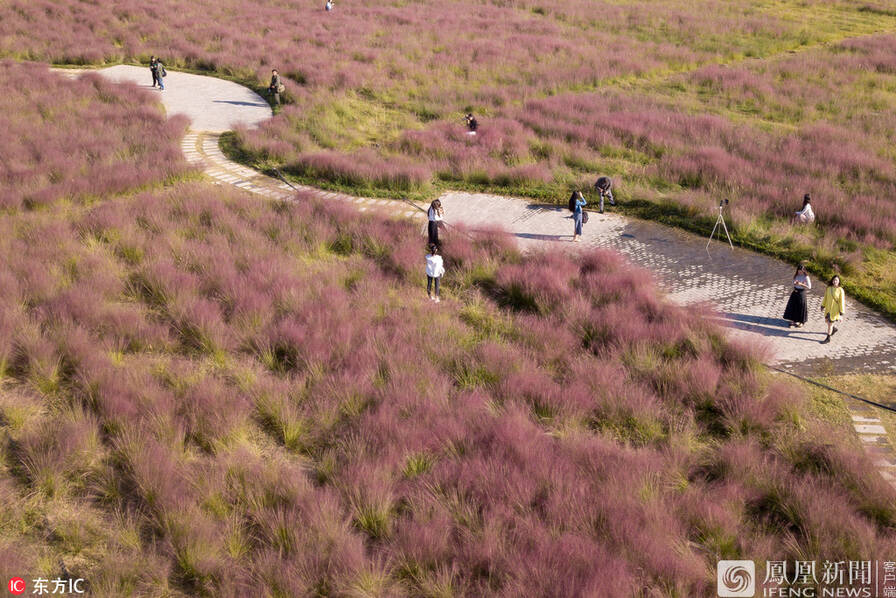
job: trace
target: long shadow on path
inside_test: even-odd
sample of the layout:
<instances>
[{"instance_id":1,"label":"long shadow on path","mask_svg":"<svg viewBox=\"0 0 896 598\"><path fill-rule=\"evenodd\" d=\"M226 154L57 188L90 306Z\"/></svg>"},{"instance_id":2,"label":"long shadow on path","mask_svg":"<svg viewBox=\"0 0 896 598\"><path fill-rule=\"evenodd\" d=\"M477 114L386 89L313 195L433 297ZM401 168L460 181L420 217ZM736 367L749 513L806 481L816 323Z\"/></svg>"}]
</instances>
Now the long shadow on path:
<instances>
[{"instance_id":1,"label":"long shadow on path","mask_svg":"<svg viewBox=\"0 0 896 598\"><path fill-rule=\"evenodd\" d=\"M225 104L240 106L249 106L262 107L266 107L269 105L266 103L250 102L241 101L219 100L213 100L212 103Z\"/></svg>"},{"instance_id":2,"label":"long shadow on path","mask_svg":"<svg viewBox=\"0 0 896 598\"><path fill-rule=\"evenodd\" d=\"M790 328L788 322L782 319L728 312L723 312L716 320L725 326L758 334L765 337L776 337L813 342L823 340L826 335L826 331L811 331L804 328Z\"/></svg>"}]
</instances>

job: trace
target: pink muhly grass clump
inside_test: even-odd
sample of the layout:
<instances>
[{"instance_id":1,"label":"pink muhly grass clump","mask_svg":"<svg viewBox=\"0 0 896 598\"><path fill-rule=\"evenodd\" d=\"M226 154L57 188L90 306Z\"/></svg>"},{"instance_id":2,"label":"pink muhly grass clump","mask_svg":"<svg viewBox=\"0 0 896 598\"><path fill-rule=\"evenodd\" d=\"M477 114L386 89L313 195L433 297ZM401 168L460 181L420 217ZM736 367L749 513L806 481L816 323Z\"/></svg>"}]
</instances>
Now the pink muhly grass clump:
<instances>
[{"instance_id":1,"label":"pink muhly grass clump","mask_svg":"<svg viewBox=\"0 0 896 598\"><path fill-rule=\"evenodd\" d=\"M153 105L149 95L137 91L131 86L116 86L93 74L74 81L53 73L43 66L7 62L0 63L0 70L9 90L0 104L0 126L6 138L2 141L7 159L0 170L0 189L5 207L14 209L36 207L61 200L82 201L117 193L185 174L189 169L180 152L179 141L186 125L184 118L166 119Z\"/></svg>"},{"instance_id":2,"label":"pink muhly grass clump","mask_svg":"<svg viewBox=\"0 0 896 598\"><path fill-rule=\"evenodd\" d=\"M459 124L444 122L433 124L422 130L405 132L399 144L399 149L404 153L422 158L431 164L441 178L493 182L504 185L529 181L549 181L552 173L543 165L529 164L533 159L530 153L530 146L535 139L531 131L513 120L502 118L488 119L488 125L481 127L475 136L468 135L466 129Z\"/></svg>"},{"instance_id":3,"label":"pink muhly grass clump","mask_svg":"<svg viewBox=\"0 0 896 598\"><path fill-rule=\"evenodd\" d=\"M60 415L52 421L48 422L39 429L29 430L15 441L15 458L21 464L31 486L35 491L50 497L63 497L70 491L68 486L89 473L88 465L97 458L96 453L100 446L98 421L90 415L77 409Z\"/></svg>"},{"instance_id":4,"label":"pink muhly grass clump","mask_svg":"<svg viewBox=\"0 0 896 598\"><path fill-rule=\"evenodd\" d=\"M349 185L363 185L369 183L398 192L414 190L428 182L431 177L430 171L425 166L417 164L401 156L393 156L386 158L371 150L360 150L349 155L332 152L303 153L293 162L286 165L287 170L303 176L321 178L338 183Z\"/></svg>"},{"instance_id":5,"label":"pink muhly grass clump","mask_svg":"<svg viewBox=\"0 0 896 598\"><path fill-rule=\"evenodd\" d=\"M564 256L548 253L540 253L526 260L525 264L504 266L496 274L496 288L502 303L515 309L546 314L561 306L571 293L570 284L577 273L575 265Z\"/></svg>"}]
</instances>

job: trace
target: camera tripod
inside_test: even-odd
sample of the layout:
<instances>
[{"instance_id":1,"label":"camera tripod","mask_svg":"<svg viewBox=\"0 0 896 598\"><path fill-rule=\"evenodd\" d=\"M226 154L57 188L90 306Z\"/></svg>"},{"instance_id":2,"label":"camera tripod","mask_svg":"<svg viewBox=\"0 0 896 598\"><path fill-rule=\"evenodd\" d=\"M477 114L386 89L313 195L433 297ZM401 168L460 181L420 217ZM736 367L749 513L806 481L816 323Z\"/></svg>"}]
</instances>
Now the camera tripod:
<instances>
[{"instance_id":1,"label":"camera tripod","mask_svg":"<svg viewBox=\"0 0 896 598\"><path fill-rule=\"evenodd\" d=\"M706 247L707 254L709 254L709 247L713 238L721 223L721 229L724 230L726 237L732 250L733 250L733 244L724 219L723 214L724 207L728 205L729 200L725 199L720 201L719 206L719 213L715 224L708 240ZM721 230L719 233L719 238L721 241Z\"/></svg>"}]
</instances>

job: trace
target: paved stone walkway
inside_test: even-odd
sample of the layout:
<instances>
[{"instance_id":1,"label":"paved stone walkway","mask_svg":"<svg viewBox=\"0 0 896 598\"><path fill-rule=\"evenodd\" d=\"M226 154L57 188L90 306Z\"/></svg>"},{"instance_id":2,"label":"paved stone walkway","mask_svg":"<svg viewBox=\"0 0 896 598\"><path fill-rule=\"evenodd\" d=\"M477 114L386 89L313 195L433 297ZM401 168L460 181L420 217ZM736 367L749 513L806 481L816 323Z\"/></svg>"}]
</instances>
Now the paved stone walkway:
<instances>
[{"instance_id":1,"label":"paved stone walkway","mask_svg":"<svg viewBox=\"0 0 896 598\"><path fill-rule=\"evenodd\" d=\"M824 285L814 279L809 303L811 319L804 329L791 330L780 317L790 291L794 267L773 259L713 241L707 252L705 239L658 224L628 219L617 215L592 213L581 244L571 244L572 221L564 208L541 205L521 199L481 194L451 192L441 196L448 222L463 223L471 228L500 226L517 237L522 248L546 247L569 251L581 247L601 247L619 250L635 263L654 272L659 283L672 300L684 305L707 302L715 306L719 320L738 337L767 344L771 362L792 372L810 375L855 372L896 373L896 327L855 301L847 304L847 315L830 344L820 345L825 333L819 307ZM219 133L238 121L253 127L271 115L263 99L246 89L224 80L169 72L165 92L159 92L169 114L183 113L192 119L193 129L181 142L187 160L202 165L206 174L219 184L232 185L271 199L289 199L297 190L323 199L355 203L360 210L377 209L424 221L424 206L401 201L355 197L298 185L288 185L228 160L219 149ZM878 417L870 408L847 399L858 437L886 480L896 488L896 454ZM147 86L148 70L135 67L113 67L99 72L115 80L134 80Z\"/></svg>"},{"instance_id":2,"label":"paved stone walkway","mask_svg":"<svg viewBox=\"0 0 896 598\"><path fill-rule=\"evenodd\" d=\"M515 234L523 247L547 246L562 249L581 246L610 248L622 252L633 262L654 272L660 285L672 300L680 304L711 303L718 311L719 322L730 328L734 336L766 344L770 351L770 363L804 375L861 372L896 374L896 327L857 302L847 300L847 313L829 344L820 344L825 336L825 325L820 307L825 287L822 281L815 279L809 297L809 322L801 329L791 329L781 317L791 290L795 267L741 248L731 249L726 242L712 242L707 252L706 238L654 223L629 219L609 212L602 215L592 211L581 244L572 244L573 223L567 208L537 204L523 200L492 195L451 192L440 197L450 221L463 222L469 226L498 226Z\"/></svg>"},{"instance_id":3,"label":"paved stone walkway","mask_svg":"<svg viewBox=\"0 0 896 598\"><path fill-rule=\"evenodd\" d=\"M422 204L391 199L378 199L353 196L342 193L331 192L303 185L288 184L231 161L224 155L219 146L220 135L214 133L190 131L182 141L182 149L189 162L202 166L205 174L219 184L233 185L247 191L272 199L289 199L299 192L330 201L340 201L355 204L360 211L375 209L399 216L424 220L427 208Z\"/></svg>"},{"instance_id":4,"label":"paved stone walkway","mask_svg":"<svg viewBox=\"0 0 896 598\"><path fill-rule=\"evenodd\" d=\"M164 78L165 90L156 92L169 115L184 114L193 121L191 127L196 130L221 133L233 129L233 125L239 123L249 126L255 126L271 117L271 109L266 100L251 90L239 84L216 78L167 70L168 75ZM152 91L152 79L149 68L129 65L117 65L96 71L105 77L118 82L131 82Z\"/></svg>"}]
</instances>

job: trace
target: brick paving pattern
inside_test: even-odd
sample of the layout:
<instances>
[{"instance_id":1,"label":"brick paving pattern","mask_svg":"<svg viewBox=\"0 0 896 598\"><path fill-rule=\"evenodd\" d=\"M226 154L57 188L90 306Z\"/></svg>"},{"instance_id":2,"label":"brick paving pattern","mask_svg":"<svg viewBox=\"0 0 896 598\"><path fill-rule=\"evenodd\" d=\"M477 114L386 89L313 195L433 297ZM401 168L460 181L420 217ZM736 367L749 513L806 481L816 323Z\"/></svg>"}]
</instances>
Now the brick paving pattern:
<instances>
[{"instance_id":1,"label":"brick paving pattern","mask_svg":"<svg viewBox=\"0 0 896 598\"><path fill-rule=\"evenodd\" d=\"M792 288L791 282L795 268L780 261L739 248L731 249L727 244L713 241L707 250L707 239L655 223L633 220L610 213L591 213L580 244L571 244L573 224L568 210L562 207L534 204L524 200L490 195L454 192L441 197L449 221L462 222L472 227L499 226L516 235L523 247L553 246L557 248L600 247L620 251L634 263L651 270L670 299L683 305L710 303L717 309L719 322L730 328L734 336L766 344L771 352L770 363L801 374L861 372L896 374L896 327L869 309L847 298L847 313L829 344L820 344L825 336L825 325L820 307L825 287L823 282L815 278L809 296L809 322L801 329L791 329L781 317Z\"/></svg>"}]
</instances>

